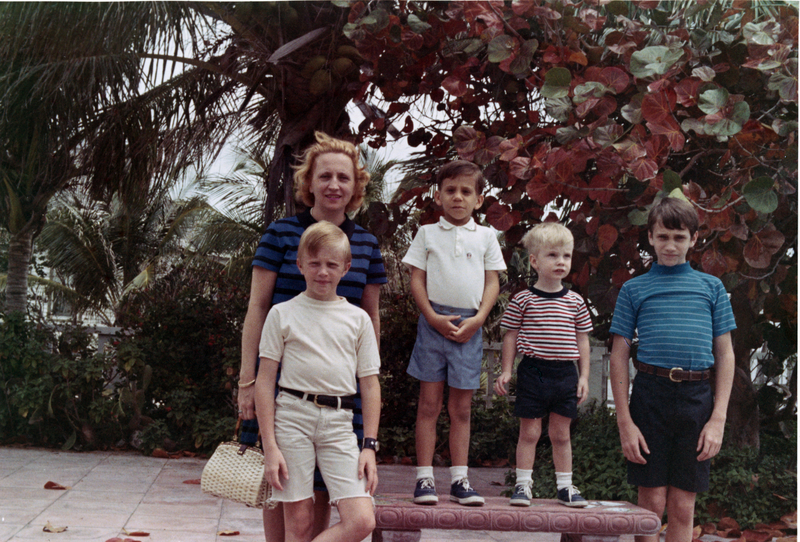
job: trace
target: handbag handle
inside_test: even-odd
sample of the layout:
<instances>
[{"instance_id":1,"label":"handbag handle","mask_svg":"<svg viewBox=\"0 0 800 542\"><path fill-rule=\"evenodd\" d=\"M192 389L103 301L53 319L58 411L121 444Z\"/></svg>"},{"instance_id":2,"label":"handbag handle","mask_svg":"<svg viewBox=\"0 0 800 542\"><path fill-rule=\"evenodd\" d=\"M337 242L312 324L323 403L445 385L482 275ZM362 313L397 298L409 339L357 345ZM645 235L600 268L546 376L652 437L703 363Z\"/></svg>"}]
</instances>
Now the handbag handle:
<instances>
[{"instance_id":1,"label":"handbag handle","mask_svg":"<svg viewBox=\"0 0 800 542\"><path fill-rule=\"evenodd\" d=\"M254 447L259 449L263 448L262 447L260 428L257 434L255 445L242 444L240 442L240 431L242 423L242 418L237 418L233 439L236 442L241 444L239 452L241 455L245 452L248 447Z\"/></svg>"}]
</instances>

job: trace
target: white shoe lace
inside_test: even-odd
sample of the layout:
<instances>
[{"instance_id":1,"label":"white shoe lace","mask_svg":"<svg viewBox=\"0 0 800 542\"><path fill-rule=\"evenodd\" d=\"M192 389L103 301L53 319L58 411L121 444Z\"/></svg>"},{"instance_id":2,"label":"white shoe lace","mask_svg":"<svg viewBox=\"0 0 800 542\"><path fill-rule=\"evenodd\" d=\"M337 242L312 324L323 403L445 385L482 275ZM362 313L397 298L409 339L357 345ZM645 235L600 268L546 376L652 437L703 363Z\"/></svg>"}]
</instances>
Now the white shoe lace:
<instances>
[{"instance_id":1,"label":"white shoe lace","mask_svg":"<svg viewBox=\"0 0 800 542\"><path fill-rule=\"evenodd\" d=\"M522 493L526 496L525 497L529 499L532 498L532 493L531 486L528 484L518 484L515 489L515 493Z\"/></svg>"},{"instance_id":2,"label":"white shoe lace","mask_svg":"<svg viewBox=\"0 0 800 542\"><path fill-rule=\"evenodd\" d=\"M467 478L462 478L462 479L456 482L456 484L460 485L463 490L466 491L472 491L472 489Z\"/></svg>"},{"instance_id":3,"label":"white shoe lace","mask_svg":"<svg viewBox=\"0 0 800 542\"><path fill-rule=\"evenodd\" d=\"M419 488L422 489L434 489L434 481L430 478L424 478L419 481Z\"/></svg>"}]
</instances>

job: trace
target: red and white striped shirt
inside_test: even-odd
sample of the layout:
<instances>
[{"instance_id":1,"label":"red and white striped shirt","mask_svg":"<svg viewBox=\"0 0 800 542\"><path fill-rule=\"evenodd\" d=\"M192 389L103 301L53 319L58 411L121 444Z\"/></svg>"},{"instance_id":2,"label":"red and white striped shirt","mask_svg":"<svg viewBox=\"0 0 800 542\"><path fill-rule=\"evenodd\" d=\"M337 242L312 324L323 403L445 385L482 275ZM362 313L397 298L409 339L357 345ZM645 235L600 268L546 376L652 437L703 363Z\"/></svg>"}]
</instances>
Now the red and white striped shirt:
<instances>
[{"instance_id":1,"label":"red and white striped shirt","mask_svg":"<svg viewBox=\"0 0 800 542\"><path fill-rule=\"evenodd\" d=\"M581 296L565 288L561 291L552 293L530 288L514 295L507 308L500 323L501 328L511 330L519 330L515 346L520 354L547 360L562 361L576 361L580 359L576 336L577 332L590 332L593 328L589 312Z\"/></svg>"}]
</instances>

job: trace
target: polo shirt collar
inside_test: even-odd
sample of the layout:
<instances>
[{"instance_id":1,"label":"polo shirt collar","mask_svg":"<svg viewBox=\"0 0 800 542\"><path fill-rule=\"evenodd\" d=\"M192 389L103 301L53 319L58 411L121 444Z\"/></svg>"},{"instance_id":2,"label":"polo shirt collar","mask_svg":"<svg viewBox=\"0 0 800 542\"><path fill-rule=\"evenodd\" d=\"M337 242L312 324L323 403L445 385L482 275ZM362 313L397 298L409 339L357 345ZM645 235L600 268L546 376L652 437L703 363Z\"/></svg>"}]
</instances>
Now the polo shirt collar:
<instances>
[{"instance_id":1,"label":"polo shirt collar","mask_svg":"<svg viewBox=\"0 0 800 542\"><path fill-rule=\"evenodd\" d=\"M310 208L296 215L298 221L304 230L318 221L312 216ZM344 232L350 241L355 230L356 224L346 215L343 223L339 226Z\"/></svg>"},{"instance_id":2,"label":"polo shirt collar","mask_svg":"<svg viewBox=\"0 0 800 542\"><path fill-rule=\"evenodd\" d=\"M462 226L457 226L453 224L448 222L444 217L440 217L438 224L441 229L447 230L451 230L459 227L464 228L468 230L474 231L477 229L477 225L472 217L468 222Z\"/></svg>"}]
</instances>

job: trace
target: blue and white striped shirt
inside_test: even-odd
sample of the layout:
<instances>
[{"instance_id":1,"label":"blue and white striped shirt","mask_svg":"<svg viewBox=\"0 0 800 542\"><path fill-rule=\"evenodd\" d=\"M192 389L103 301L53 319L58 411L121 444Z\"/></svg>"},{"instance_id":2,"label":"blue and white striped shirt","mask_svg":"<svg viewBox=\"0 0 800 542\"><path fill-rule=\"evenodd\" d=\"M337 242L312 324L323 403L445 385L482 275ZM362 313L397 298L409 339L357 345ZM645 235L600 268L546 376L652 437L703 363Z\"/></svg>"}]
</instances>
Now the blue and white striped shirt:
<instances>
[{"instance_id":1,"label":"blue and white striped shirt","mask_svg":"<svg viewBox=\"0 0 800 542\"><path fill-rule=\"evenodd\" d=\"M714 366L713 339L736 328L730 301L721 281L714 276L694 270L688 262L677 266L664 266L654 263L649 272L625 282L619 294L609 332L631 340L638 331L637 360L648 364L668 368L677 367L688 370L704 370Z\"/></svg>"},{"instance_id":2,"label":"blue and white striped shirt","mask_svg":"<svg viewBox=\"0 0 800 542\"><path fill-rule=\"evenodd\" d=\"M305 229L316 222L308 210L293 217L282 219L270 224L260 242L252 264L277 273L272 305L291 299L306 289L306 283L296 264L299 241ZM388 281L377 239L347 217L340 227L347 235L350 242L352 257L351 268L338 284L337 293L356 306L360 306L365 284L383 284Z\"/></svg>"}]
</instances>

